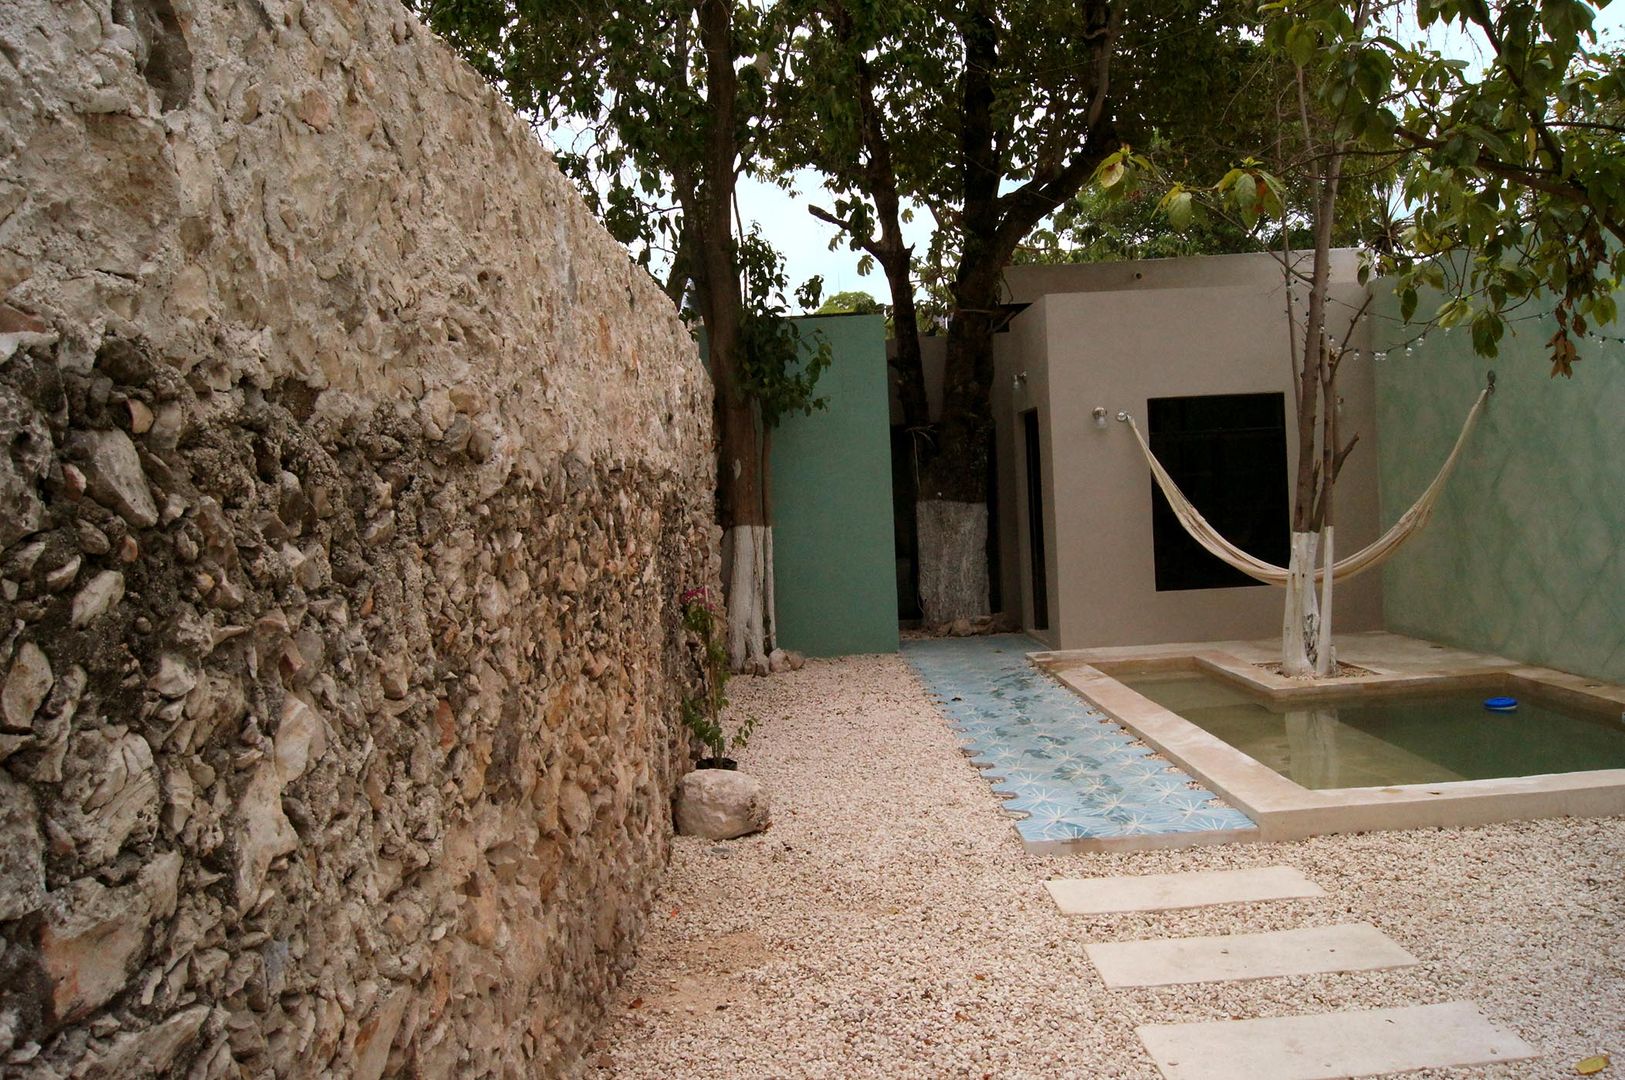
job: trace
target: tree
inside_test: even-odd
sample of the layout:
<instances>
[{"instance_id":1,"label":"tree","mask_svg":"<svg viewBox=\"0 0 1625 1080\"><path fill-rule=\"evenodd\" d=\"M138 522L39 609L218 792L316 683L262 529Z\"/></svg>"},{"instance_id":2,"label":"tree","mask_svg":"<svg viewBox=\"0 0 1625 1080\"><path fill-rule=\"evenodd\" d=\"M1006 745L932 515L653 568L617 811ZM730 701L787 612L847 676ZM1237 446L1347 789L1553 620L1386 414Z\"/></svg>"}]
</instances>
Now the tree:
<instances>
[{"instance_id":1,"label":"tree","mask_svg":"<svg viewBox=\"0 0 1625 1080\"><path fill-rule=\"evenodd\" d=\"M1307 224L1312 246L1305 271L1287 244L1282 261L1287 280L1308 290L1301 318L1288 306L1300 337L1295 352L1298 459L1294 482L1291 560L1283 625L1283 671L1290 675L1330 675L1335 483L1357 440L1338 431L1337 374L1351 351L1326 331L1329 251L1338 228L1345 180L1352 167L1367 181L1389 179L1408 220L1372 218L1365 238L1370 271L1390 273L1404 321L1414 318L1423 286L1446 294L1429 321L1445 327L1468 323L1477 352L1494 356L1510 310L1529 302L1553 301L1558 328L1550 343L1554 375L1571 375L1579 337L1615 318L1614 297L1625 267L1625 155L1621 55L1590 49L1593 10L1579 0L1545 0L1540 7L1516 0L1492 6L1482 0L1424 0L1413 9L1420 30L1442 21L1476 37L1488 59L1482 72L1423 45L1406 45L1387 26L1400 24L1399 6L1364 0L1349 9L1335 0L1283 0L1270 6L1265 39L1287 69L1299 121L1294 156L1269 168L1250 158L1208 189L1166 184L1159 205L1176 228L1200 219L1203 204L1250 227L1276 219L1286 235L1294 221ZM1157 170L1127 148L1105 161L1098 175L1106 188L1131 189L1139 177ZM1314 585L1318 562L1321 581L1318 603Z\"/></svg>"},{"instance_id":2,"label":"tree","mask_svg":"<svg viewBox=\"0 0 1625 1080\"><path fill-rule=\"evenodd\" d=\"M1139 189L1120 199L1110 198L1098 187L1087 187L1053 217L1052 222L1035 230L1012 258L1015 264L1062 264L1108 262L1266 251L1270 241L1258 232L1246 230L1224 218L1214 215L1181 231L1171 230L1154 194Z\"/></svg>"},{"instance_id":3,"label":"tree","mask_svg":"<svg viewBox=\"0 0 1625 1080\"><path fill-rule=\"evenodd\" d=\"M1614 296L1625 273L1625 52L1596 47L1593 6L1577 0L1488 4L1482 0L1428 0L1417 7L1417 26L1455 25L1490 57L1483 71L1425 48L1380 38L1375 46L1390 51L1402 90L1393 109L1372 111L1364 124L1384 138L1392 118L1392 151L1403 157L1401 196L1415 208L1401 243L1382 253L1379 269L1394 274L1406 318L1416 310L1418 284L1451 292L1435 314L1442 326L1469 325L1476 350L1494 357L1510 309L1552 295L1558 330L1550 343L1554 375L1572 376L1580 339L1616 318ZM1451 287L1444 264L1452 252L1466 252L1472 259Z\"/></svg>"},{"instance_id":4,"label":"tree","mask_svg":"<svg viewBox=\"0 0 1625 1080\"><path fill-rule=\"evenodd\" d=\"M746 346L768 340L747 314L742 247L734 222L734 198L740 176L768 168L761 154L775 57L786 47L790 29L780 5L723 0L651 0L634 5L599 0L413 0L431 25L504 93L518 110L577 137L562 147L558 158L610 229L646 267L668 260L666 291L679 306L690 300L705 330L719 433L719 513L723 524L729 660L736 669L764 670L773 643L771 531L764 434L772 425L763 412L808 405L810 397L788 406L799 377L783 364L750 364ZM762 373L777 370L790 384L767 386Z\"/></svg>"},{"instance_id":5,"label":"tree","mask_svg":"<svg viewBox=\"0 0 1625 1080\"><path fill-rule=\"evenodd\" d=\"M804 134L785 148L789 163L821 168L835 205L812 212L842 229L848 243L885 272L892 294L900 397L908 426L926 433L917 513L922 603L927 619L938 623L987 611L987 465L992 440L991 391L993 336L1002 318L1002 274L1036 225L1068 203L1122 136L1159 124L1182 134L1204 122L1211 81L1231 71L1241 43L1232 6L1213 0L1082 0L1018 0L997 4L990 0L810 0L809 35L797 41L795 107L818 122L790 126ZM948 309L944 401L940 424L928 424L917 338L916 274L923 261L902 242L901 226L911 204L929 208L938 230L923 265L944 267L941 285Z\"/></svg>"},{"instance_id":6,"label":"tree","mask_svg":"<svg viewBox=\"0 0 1625 1080\"><path fill-rule=\"evenodd\" d=\"M837 314L885 314L885 307L869 293L861 290L850 290L834 293L818 307L815 313L820 315Z\"/></svg>"}]
</instances>

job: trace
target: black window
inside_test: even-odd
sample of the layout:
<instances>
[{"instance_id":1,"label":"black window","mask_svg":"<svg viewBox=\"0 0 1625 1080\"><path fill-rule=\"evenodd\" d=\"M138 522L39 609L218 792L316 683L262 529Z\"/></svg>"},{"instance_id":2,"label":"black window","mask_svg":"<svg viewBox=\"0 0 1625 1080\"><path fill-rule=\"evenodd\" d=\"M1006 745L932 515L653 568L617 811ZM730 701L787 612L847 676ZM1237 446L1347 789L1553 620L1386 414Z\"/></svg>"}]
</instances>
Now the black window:
<instances>
[{"instance_id":1,"label":"black window","mask_svg":"<svg viewBox=\"0 0 1625 1080\"><path fill-rule=\"evenodd\" d=\"M1221 535L1252 555L1278 565L1288 563L1289 519L1284 397L1282 393L1156 398L1147 402L1150 447L1189 500ZM1158 592L1259 584L1204 551L1186 532L1152 480L1155 581Z\"/></svg>"}]
</instances>

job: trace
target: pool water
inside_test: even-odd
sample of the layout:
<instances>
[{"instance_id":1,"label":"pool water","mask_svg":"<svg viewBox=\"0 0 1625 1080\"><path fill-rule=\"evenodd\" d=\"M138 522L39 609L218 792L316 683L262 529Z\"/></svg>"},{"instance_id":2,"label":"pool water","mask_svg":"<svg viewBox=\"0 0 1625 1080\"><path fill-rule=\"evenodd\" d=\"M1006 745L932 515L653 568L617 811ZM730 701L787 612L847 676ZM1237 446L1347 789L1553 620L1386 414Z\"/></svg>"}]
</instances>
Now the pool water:
<instances>
[{"instance_id":1,"label":"pool water","mask_svg":"<svg viewBox=\"0 0 1625 1080\"><path fill-rule=\"evenodd\" d=\"M1568 711L1547 703L1521 699L1515 713L1485 710L1483 700L1505 691L1458 692L1420 697L1351 699L1290 708L1264 702L1232 684L1201 673L1118 677L1120 682L1306 788L1319 789L1434 783L1625 768L1625 726L1618 718Z\"/></svg>"}]
</instances>

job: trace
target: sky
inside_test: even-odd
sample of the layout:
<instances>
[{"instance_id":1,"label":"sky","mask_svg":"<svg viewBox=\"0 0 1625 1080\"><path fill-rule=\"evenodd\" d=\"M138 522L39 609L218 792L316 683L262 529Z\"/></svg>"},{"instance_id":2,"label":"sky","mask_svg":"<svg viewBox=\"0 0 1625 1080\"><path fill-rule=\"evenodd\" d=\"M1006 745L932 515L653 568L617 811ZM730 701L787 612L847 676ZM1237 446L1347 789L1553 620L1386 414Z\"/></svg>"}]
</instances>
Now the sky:
<instances>
[{"instance_id":1,"label":"sky","mask_svg":"<svg viewBox=\"0 0 1625 1080\"><path fill-rule=\"evenodd\" d=\"M796 173L793 191L747 178L742 180L738 195L740 214L748 224L752 219L762 224L763 231L785 257L787 277L794 287L816 274L823 277L823 297L849 290L867 291L888 305L890 298L886 280L877 266L866 277L857 273L861 253L849 250L844 241L832 252L829 243L841 231L811 216L806 207L814 204L833 211L833 198L820 185L820 173L804 169ZM930 240L934 223L928 211L917 209L914 221L901 225L906 240L923 253Z\"/></svg>"},{"instance_id":2,"label":"sky","mask_svg":"<svg viewBox=\"0 0 1625 1080\"><path fill-rule=\"evenodd\" d=\"M867 291L883 302L890 303L886 283L878 268L865 277L858 274L859 253L848 250L843 242L833 253L827 247L839 230L812 217L806 209L810 202L832 210L831 197L821 189L817 172L798 172L791 191L746 178L738 192L740 213L745 222L756 221L785 257L788 278L794 287L813 275L823 276L823 296L846 290ZM1596 26L1604 39L1617 45L1625 38L1625 0L1619 0L1598 14ZM902 226L906 239L923 252L930 239L932 224L929 213L920 209L913 223ZM1473 60L1475 53L1459 33L1433 34L1432 43L1445 52Z\"/></svg>"}]
</instances>

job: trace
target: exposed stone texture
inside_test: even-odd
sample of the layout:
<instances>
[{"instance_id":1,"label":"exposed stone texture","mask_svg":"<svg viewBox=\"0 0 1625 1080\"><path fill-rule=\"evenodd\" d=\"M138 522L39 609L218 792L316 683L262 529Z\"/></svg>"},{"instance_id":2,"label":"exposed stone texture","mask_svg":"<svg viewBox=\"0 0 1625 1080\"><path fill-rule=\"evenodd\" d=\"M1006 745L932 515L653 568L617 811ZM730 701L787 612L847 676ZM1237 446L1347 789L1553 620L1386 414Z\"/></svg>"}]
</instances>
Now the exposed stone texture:
<instances>
[{"instance_id":1,"label":"exposed stone texture","mask_svg":"<svg viewBox=\"0 0 1625 1080\"><path fill-rule=\"evenodd\" d=\"M676 829L682 834L720 840L735 838L764 830L771 820L768 795L760 781L746 774L727 769L702 769L684 776L678 787L675 810Z\"/></svg>"},{"instance_id":2,"label":"exposed stone texture","mask_svg":"<svg viewBox=\"0 0 1625 1080\"><path fill-rule=\"evenodd\" d=\"M0 1075L22 1077L550 1076L570 1070L630 953L669 843L671 795L691 753L677 710L693 671L675 597L716 581L709 385L669 301L595 223L521 122L393 1L14 0L0 11L0 535Z\"/></svg>"},{"instance_id":3,"label":"exposed stone texture","mask_svg":"<svg viewBox=\"0 0 1625 1080\"><path fill-rule=\"evenodd\" d=\"M31 729L34 716L53 684L52 670L47 655L34 642L24 642L17 650L9 672L0 691L0 727L14 731L27 731Z\"/></svg>"},{"instance_id":4,"label":"exposed stone texture","mask_svg":"<svg viewBox=\"0 0 1625 1080\"><path fill-rule=\"evenodd\" d=\"M131 525L148 528L158 522L158 512L133 442L123 430L113 429L74 433L68 452L82 455L81 469L85 476L89 493L104 505L120 513Z\"/></svg>"},{"instance_id":5,"label":"exposed stone texture","mask_svg":"<svg viewBox=\"0 0 1625 1080\"><path fill-rule=\"evenodd\" d=\"M33 795L24 784L12 779L6 772L0 770L0 922L15 920L39 908L44 898L44 845Z\"/></svg>"}]
</instances>

